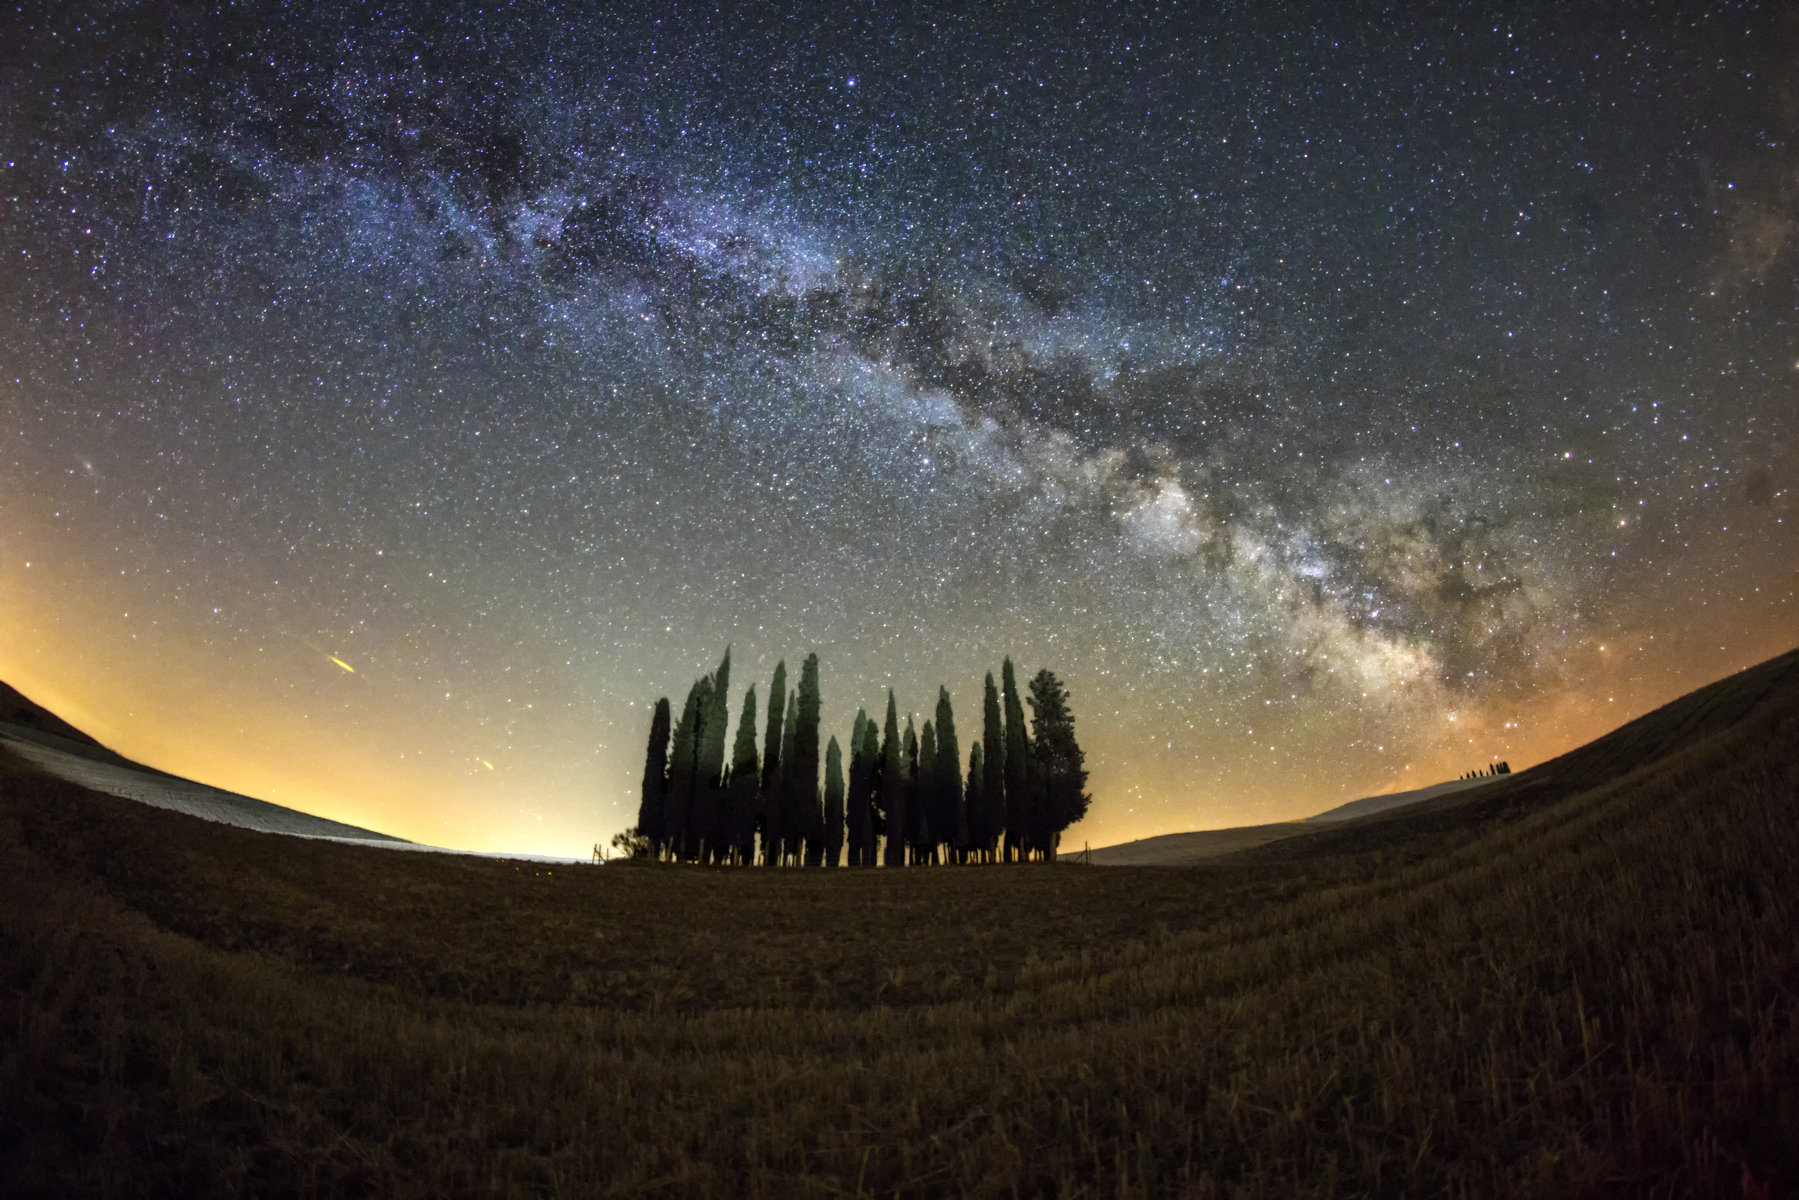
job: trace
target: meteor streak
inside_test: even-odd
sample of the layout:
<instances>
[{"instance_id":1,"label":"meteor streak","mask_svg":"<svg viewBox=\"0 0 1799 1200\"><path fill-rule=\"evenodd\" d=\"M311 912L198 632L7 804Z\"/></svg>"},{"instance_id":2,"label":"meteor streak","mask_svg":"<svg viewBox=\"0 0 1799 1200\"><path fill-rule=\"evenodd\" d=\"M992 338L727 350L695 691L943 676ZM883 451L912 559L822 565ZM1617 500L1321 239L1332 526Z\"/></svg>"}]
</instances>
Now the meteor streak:
<instances>
[{"instance_id":1,"label":"meteor streak","mask_svg":"<svg viewBox=\"0 0 1799 1200\"><path fill-rule=\"evenodd\" d=\"M336 655L326 651L306 638L292 634L288 635L312 652L320 655L349 674L357 674L356 670L346 661Z\"/></svg>"}]
</instances>

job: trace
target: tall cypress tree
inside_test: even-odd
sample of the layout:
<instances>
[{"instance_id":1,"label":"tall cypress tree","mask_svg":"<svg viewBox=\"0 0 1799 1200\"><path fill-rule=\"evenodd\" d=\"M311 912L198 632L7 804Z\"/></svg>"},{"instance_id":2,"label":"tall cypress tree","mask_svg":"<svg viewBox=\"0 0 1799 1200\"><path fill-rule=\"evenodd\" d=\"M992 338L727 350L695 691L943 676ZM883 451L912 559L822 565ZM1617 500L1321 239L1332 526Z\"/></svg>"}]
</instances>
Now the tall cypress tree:
<instances>
[{"instance_id":1,"label":"tall cypress tree","mask_svg":"<svg viewBox=\"0 0 1799 1200\"><path fill-rule=\"evenodd\" d=\"M982 755L982 782L980 812L980 839L989 860L997 860L1001 835L1005 834L1006 818L1005 780L1006 744L999 694L992 673L987 672L984 685Z\"/></svg>"},{"instance_id":2,"label":"tall cypress tree","mask_svg":"<svg viewBox=\"0 0 1799 1200\"><path fill-rule=\"evenodd\" d=\"M1030 788L1030 745L1012 663L1009 657L1004 660L1002 668L1005 739L1004 777L1006 798L1006 860L1023 861L1029 855L1032 803Z\"/></svg>"},{"instance_id":3,"label":"tall cypress tree","mask_svg":"<svg viewBox=\"0 0 1799 1200\"><path fill-rule=\"evenodd\" d=\"M1030 681L1030 702L1033 713L1033 746L1038 803L1033 838L1046 859L1054 860L1062 831L1085 815L1091 798L1084 792L1088 774L1084 767L1084 755L1075 739L1073 718L1066 689L1052 672L1044 668Z\"/></svg>"},{"instance_id":4,"label":"tall cypress tree","mask_svg":"<svg viewBox=\"0 0 1799 1200\"><path fill-rule=\"evenodd\" d=\"M941 780L938 768L938 748L934 724L928 720L923 725L919 741L919 760L918 787L920 820L918 854L920 861L930 863L937 862L940 843L944 840L939 822L942 815Z\"/></svg>"},{"instance_id":5,"label":"tall cypress tree","mask_svg":"<svg viewBox=\"0 0 1799 1200\"><path fill-rule=\"evenodd\" d=\"M862 859L863 865L871 867L877 865L876 851L883 824L882 814L877 807L876 800L879 785L880 747L876 723L871 719L864 723L862 753L867 773L867 791L868 821L864 836Z\"/></svg>"},{"instance_id":6,"label":"tall cypress tree","mask_svg":"<svg viewBox=\"0 0 1799 1200\"><path fill-rule=\"evenodd\" d=\"M729 722L728 693L730 670L730 651L728 647L721 664L713 675L708 701L703 710L691 819L693 844L691 853L705 861L717 861L727 840L728 810L723 785L727 728Z\"/></svg>"},{"instance_id":7,"label":"tall cypress tree","mask_svg":"<svg viewBox=\"0 0 1799 1200\"><path fill-rule=\"evenodd\" d=\"M825 761L823 855L823 865L832 869L840 865L844 836L846 791L841 750L837 738L832 735L827 746Z\"/></svg>"},{"instance_id":8,"label":"tall cypress tree","mask_svg":"<svg viewBox=\"0 0 1799 1200\"><path fill-rule=\"evenodd\" d=\"M781 775L777 793L772 802L778 807L780 815L780 836L777 842L778 860L784 863L797 857L804 831L800 824L799 806L793 800L794 783L795 731L798 724L797 707L797 692L790 692L784 717L781 747Z\"/></svg>"},{"instance_id":9,"label":"tall cypress tree","mask_svg":"<svg viewBox=\"0 0 1799 1200\"><path fill-rule=\"evenodd\" d=\"M759 787L759 768L756 746L757 698L753 683L746 691L733 747L727 803L729 833L733 856L740 863L749 864L754 854L754 835Z\"/></svg>"},{"instance_id":10,"label":"tall cypress tree","mask_svg":"<svg viewBox=\"0 0 1799 1200\"><path fill-rule=\"evenodd\" d=\"M686 857L692 828L692 808L698 774L697 756L705 708L710 699L711 677L703 677L692 685L684 706L683 713L674 730L669 769L669 783L665 833L669 856L677 859Z\"/></svg>"},{"instance_id":11,"label":"tall cypress tree","mask_svg":"<svg viewBox=\"0 0 1799 1200\"><path fill-rule=\"evenodd\" d=\"M907 806L906 802L905 753L897 725L895 697L890 688L887 712L884 724L880 776L881 802L885 815L886 840L883 865L890 867L905 866Z\"/></svg>"},{"instance_id":12,"label":"tall cypress tree","mask_svg":"<svg viewBox=\"0 0 1799 1200\"><path fill-rule=\"evenodd\" d=\"M667 697L657 700L652 718L637 826L638 833L649 841L656 854L666 839L666 810L668 787L668 766L671 714Z\"/></svg>"},{"instance_id":13,"label":"tall cypress tree","mask_svg":"<svg viewBox=\"0 0 1799 1200\"><path fill-rule=\"evenodd\" d=\"M984 778L983 743L976 741L970 751L969 766L966 781L965 802L972 824L976 819L976 815L985 812L983 793ZM971 829L969 853L972 861L979 862L987 861L988 855L985 842L977 838Z\"/></svg>"},{"instance_id":14,"label":"tall cypress tree","mask_svg":"<svg viewBox=\"0 0 1799 1200\"><path fill-rule=\"evenodd\" d=\"M907 861L914 864L918 863L918 850L923 841L924 823L919 791L919 741L914 725L913 715L908 714L902 746L902 787L906 815L904 841L908 849Z\"/></svg>"},{"instance_id":15,"label":"tall cypress tree","mask_svg":"<svg viewBox=\"0 0 1799 1200\"><path fill-rule=\"evenodd\" d=\"M715 819L717 808L716 786L722 763L714 763L711 752L712 730L728 719L728 702L716 692L716 674L709 674L700 680L700 698L697 710L692 781L687 806L688 814L683 843L685 859L703 860L705 838Z\"/></svg>"},{"instance_id":16,"label":"tall cypress tree","mask_svg":"<svg viewBox=\"0 0 1799 1200\"><path fill-rule=\"evenodd\" d=\"M781 720L781 862L799 862L799 850L802 838L806 837L806 829L802 829L799 805L793 802L793 731L799 727L799 691L789 691L788 696L788 710Z\"/></svg>"},{"instance_id":17,"label":"tall cypress tree","mask_svg":"<svg viewBox=\"0 0 1799 1200\"><path fill-rule=\"evenodd\" d=\"M788 705L785 660L777 664L771 686L765 735L759 807L763 830L763 864L773 867L781 864L781 789L782 748L785 737L784 715Z\"/></svg>"},{"instance_id":18,"label":"tall cypress tree","mask_svg":"<svg viewBox=\"0 0 1799 1200\"><path fill-rule=\"evenodd\" d=\"M954 722L951 700L946 687L940 687L936 711L937 753L934 771L938 780L936 786L942 822L938 829L937 841L948 844L953 861L962 861L969 843L969 824L963 787L959 742Z\"/></svg>"},{"instance_id":19,"label":"tall cypress tree","mask_svg":"<svg viewBox=\"0 0 1799 1200\"><path fill-rule=\"evenodd\" d=\"M797 832L804 840L806 865L817 865L822 861L824 825L819 792L821 699L818 656L813 652L804 660L796 700L796 723L790 773Z\"/></svg>"},{"instance_id":20,"label":"tall cypress tree","mask_svg":"<svg viewBox=\"0 0 1799 1200\"><path fill-rule=\"evenodd\" d=\"M870 798L872 766L865 753L865 733L868 722L865 710L858 709L850 738L850 757L846 803L848 865L854 867L869 865L863 855L871 824Z\"/></svg>"}]
</instances>

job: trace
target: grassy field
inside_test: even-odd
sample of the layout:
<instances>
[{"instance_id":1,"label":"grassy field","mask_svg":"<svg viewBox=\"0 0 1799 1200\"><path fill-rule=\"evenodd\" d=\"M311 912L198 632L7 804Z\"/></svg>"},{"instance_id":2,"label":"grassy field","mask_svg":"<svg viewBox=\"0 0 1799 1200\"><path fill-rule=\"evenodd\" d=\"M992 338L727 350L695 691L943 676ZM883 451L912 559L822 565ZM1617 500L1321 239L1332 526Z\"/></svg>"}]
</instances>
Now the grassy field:
<instances>
[{"instance_id":1,"label":"grassy field","mask_svg":"<svg viewBox=\"0 0 1799 1200\"><path fill-rule=\"evenodd\" d=\"M555 868L277 839L99 796L0 760L0 1195L672 1196L1782 1196L1799 1186L1799 664L1789 656L1458 804L1326 828L1199 868L989 867L867 872L737 871L651 866Z\"/></svg>"}]
</instances>

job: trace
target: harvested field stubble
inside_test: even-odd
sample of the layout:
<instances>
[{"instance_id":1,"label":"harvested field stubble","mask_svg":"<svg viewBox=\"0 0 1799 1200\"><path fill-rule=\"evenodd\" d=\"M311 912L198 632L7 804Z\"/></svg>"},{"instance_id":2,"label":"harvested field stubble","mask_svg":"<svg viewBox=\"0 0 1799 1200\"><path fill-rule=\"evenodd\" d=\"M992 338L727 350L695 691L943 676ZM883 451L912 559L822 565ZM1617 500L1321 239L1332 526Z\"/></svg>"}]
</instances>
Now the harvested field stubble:
<instances>
[{"instance_id":1,"label":"harvested field stubble","mask_svg":"<svg viewBox=\"0 0 1799 1200\"><path fill-rule=\"evenodd\" d=\"M130 807L7 765L0 781L0 1193L27 1194L488 1195L1658 1195L1739 1196L1799 1188L1799 918L1789 883L1799 838L1799 708L1771 703L1596 788L1470 824L1390 822L1380 846L1191 869L983 868L872 872L555 869L289 842Z\"/></svg>"}]
</instances>

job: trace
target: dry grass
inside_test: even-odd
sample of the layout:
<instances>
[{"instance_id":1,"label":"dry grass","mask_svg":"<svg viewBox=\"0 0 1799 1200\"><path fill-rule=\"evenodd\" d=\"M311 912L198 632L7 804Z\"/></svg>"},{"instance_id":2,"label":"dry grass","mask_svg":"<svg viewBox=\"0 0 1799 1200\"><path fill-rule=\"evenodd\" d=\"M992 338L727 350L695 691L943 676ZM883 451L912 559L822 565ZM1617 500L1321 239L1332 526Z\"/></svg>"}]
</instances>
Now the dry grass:
<instances>
[{"instance_id":1,"label":"dry grass","mask_svg":"<svg viewBox=\"0 0 1799 1200\"><path fill-rule=\"evenodd\" d=\"M1534 783L1510 801L1309 843L1280 859L1183 870L1032 867L852 873L536 867L280 841L90 795L7 766L0 802L0 1194L217 1195L1732 1196L1799 1189L1799 909L1791 879L1799 837L1799 709L1788 698L1688 736L1636 770L1558 799Z\"/></svg>"}]
</instances>

